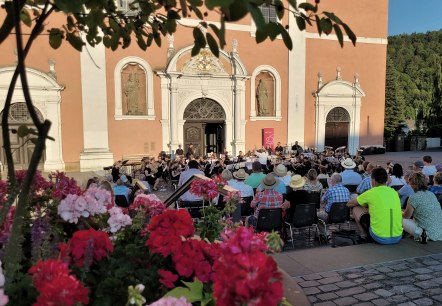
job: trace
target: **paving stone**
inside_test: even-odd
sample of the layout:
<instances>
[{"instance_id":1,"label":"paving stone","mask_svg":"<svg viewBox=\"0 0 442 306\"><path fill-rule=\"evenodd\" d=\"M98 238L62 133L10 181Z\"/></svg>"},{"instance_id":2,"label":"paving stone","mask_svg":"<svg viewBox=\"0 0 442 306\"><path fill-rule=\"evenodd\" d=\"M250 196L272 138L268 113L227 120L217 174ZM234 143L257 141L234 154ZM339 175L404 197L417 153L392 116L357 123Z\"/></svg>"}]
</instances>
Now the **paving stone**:
<instances>
[{"instance_id":1,"label":"paving stone","mask_svg":"<svg viewBox=\"0 0 442 306\"><path fill-rule=\"evenodd\" d=\"M418 274L420 275L416 275L415 278L418 280L422 280L420 281L431 279L433 278L432 275L426 274Z\"/></svg>"},{"instance_id":2,"label":"paving stone","mask_svg":"<svg viewBox=\"0 0 442 306\"><path fill-rule=\"evenodd\" d=\"M427 266L432 266L438 265L442 264L438 261L434 260L426 260L422 262L423 264Z\"/></svg>"},{"instance_id":3,"label":"paving stone","mask_svg":"<svg viewBox=\"0 0 442 306\"><path fill-rule=\"evenodd\" d=\"M335 292L340 296L342 297L349 296L354 296L354 295L362 293L366 291L366 289L362 287L354 287L350 288L338 291L339 292Z\"/></svg>"},{"instance_id":4,"label":"paving stone","mask_svg":"<svg viewBox=\"0 0 442 306\"><path fill-rule=\"evenodd\" d=\"M334 271L328 271L330 272L325 272L319 273L323 276L322 277L326 278L331 277L339 276L338 272Z\"/></svg>"},{"instance_id":5,"label":"paving stone","mask_svg":"<svg viewBox=\"0 0 442 306\"><path fill-rule=\"evenodd\" d=\"M318 298L315 296L308 296L308 300L312 303L314 303L318 301Z\"/></svg>"},{"instance_id":6,"label":"paving stone","mask_svg":"<svg viewBox=\"0 0 442 306\"><path fill-rule=\"evenodd\" d=\"M370 302L365 302L361 303L355 304L352 306L373 306L374 304Z\"/></svg>"},{"instance_id":7,"label":"paving stone","mask_svg":"<svg viewBox=\"0 0 442 306\"><path fill-rule=\"evenodd\" d=\"M372 280L381 280L386 278L386 276L382 274L379 274L375 275L368 277Z\"/></svg>"},{"instance_id":8,"label":"paving stone","mask_svg":"<svg viewBox=\"0 0 442 306\"><path fill-rule=\"evenodd\" d=\"M441 302L442 302L442 294L438 295L433 295L432 297L433 299L438 301Z\"/></svg>"},{"instance_id":9,"label":"paving stone","mask_svg":"<svg viewBox=\"0 0 442 306\"><path fill-rule=\"evenodd\" d=\"M434 278L431 280L439 284L442 284L442 277L436 277L438 278Z\"/></svg>"},{"instance_id":10,"label":"paving stone","mask_svg":"<svg viewBox=\"0 0 442 306\"><path fill-rule=\"evenodd\" d=\"M375 299L379 297L378 295L372 292L368 292L360 294L353 296L357 299L363 301L369 301Z\"/></svg>"},{"instance_id":11,"label":"paving stone","mask_svg":"<svg viewBox=\"0 0 442 306\"><path fill-rule=\"evenodd\" d=\"M440 254L436 254L429 256L432 258L436 260L442 260L442 253Z\"/></svg>"},{"instance_id":12,"label":"paving stone","mask_svg":"<svg viewBox=\"0 0 442 306\"><path fill-rule=\"evenodd\" d=\"M432 273L433 271L433 270L426 268L415 268L410 270L415 273L420 274Z\"/></svg>"},{"instance_id":13,"label":"paving stone","mask_svg":"<svg viewBox=\"0 0 442 306\"><path fill-rule=\"evenodd\" d=\"M324 278L319 274L308 274L310 275L306 275L302 276L302 280L303 279L306 281L316 280Z\"/></svg>"},{"instance_id":14,"label":"paving stone","mask_svg":"<svg viewBox=\"0 0 442 306\"><path fill-rule=\"evenodd\" d=\"M393 270L387 267L380 267L375 269L378 270L380 272L385 273L392 272Z\"/></svg>"},{"instance_id":15,"label":"paving stone","mask_svg":"<svg viewBox=\"0 0 442 306\"><path fill-rule=\"evenodd\" d=\"M362 284L368 281L367 280L366 278L360 278L358 279L353 279L352 281L356 283L357 284Z\"/></svg>"},{"instance_id":16,"label":"paving stone","mask_svg":"<svg viewBox=\"0 0 442 306\"><path fill-rule=\"evenodd\" d=\"M378 271L375 269L369 269L365 271L364 270L363 275L369 275L378 274Z\"/></svg>"},{"instance_id":17,"label":"paving stone","mask_svg":"<svg viewBox=\"0 0 442 306\"><path fill-rule=\"evenodd\" d=\"M321 292L318 288L314 287L307 287L309 288L304 288L303 291L306 295L315 295Z\"/></svg>"},{"instance_id":18,"label":"paving stone","mask_svg":"<svg viewBox=\"0 0 442 306\"><path fill-rule=\"evenodd\" d=\"M422 291L418 290L420 291L414 291L407 293L406 292L406 296L410 298L411 299L415 299L420 298L424 295Z\"/></svg>"},{"instance_id":19,"label":"paving stone","mask_svg":"<svg viewBox=\"0 0 442 306\"><path fill-rule=\"evenodd\" d=\"M384 297L388 297L393 295L395 294L387 290L383 289L379 289L375 291L374 292L374 293L380 296Z\"/></svg>"},{"instance_id":20,"label":"paving stone","mask_svg":"<svg viewBox=\"0 0 442 306\"><path fill-rule=\"evenodd\" d=\"M433 299L427 298L420 298L422 299L413 300L413 301L416 305L423 306L427 306L432 305L434 304L432 300Z\"/></svg>"},{"instance_id":21,"label":"paving stone","mask_svg":"<svg viewBox=\"0 0 442 306\"><path fill-rule=\"evenodd\" d=\"M323 292L327 292L334 291L339 289L339 287L334 284L329 284L325 285L318 286L318 288Z\"/></svg>"},{"instance_id":22,"label":"paving stone","mask_svg":"<svg viewBox=\"0 0 442 306\"><path fill-rule=\"evenodd\" d=\"M403 277L413 275L413 272L412 272L408 270L402 270L404 271L399 271L395 272L387 273L388 276L394 278Z\"/></svg>"},{"instance_id":23,"label":"paving stone","mask_svg":"<svg viewBox=\"0 0 442 306\"><path fill-rule=\"evenodd\" d=\"M318 293L317 298L323 301L326 301L338 298L338 296L334 293L325 293L323 294L319 294Z\"/></svg>"},{"instance_id":24,"label":"paving stone","mask_svg":"<svg viewBox=\"0 0 442 306\"><path fill-rule=\"evenodd\" d=\"M326 277L328 278L319 279L318 282L322 284L329 284L338 282L343 281L343 278L341 276L337 275L338 276Z\"/></svg>"},{"instance_id":25,"label":"paving stone","mask_svg":"<svg viewBox=\"0 0 442 306\"><path fill-rule=\"evenodd\" d=\"M378 282L374 282L372 283L364 284L363 287L369 290L371 290L383 287L385 286L382 283Z\"/></svg>"},{"instance_id":26,"label":"paving stone","mask_svg":"<svg viewBox=\"0 0 442 306\"><path fill-rule=\"evenodd\" d=\"M335 283L335 285L336 285L341 288L346 288L351 287L357 285L357 284L351 281L345 280L347 281L343 281Z\"/></svg>"},{"instance_id":27,"label":"paving stone","mask_svg":"<svg viewBox=\"0 0 442 306\"><path fill-rule=\"evenodd\" d=\"M404 302L406 303L401 303L397 305L399 306L419 306L417 305L413 302Z\"/></svg>"},{"instance_id":28,"label":"paving stone","mask_svg":"<svg viewBox=\"0 0 442 306\"><path fill-rule=\"evenodd\" d=\"M306 281L298 283L302 288L317 286L318 286L321 284L316 281L312 280L313 281Z\"/></svg>"},{"instance_id":29,"label":"paving stone","mask_svg":"<svg viewBox=\"0 0 442 306\"><path fill-rule=\"evenodd\" d=\"M430 296L433 296L442 294L442 288L440 287L436 287L438 288L434 288L426 290L425 289L425 293Z\"/></svg>"},{"instance_id":30,"label":"paving stone","mask_svg":"<svg viewBox=\"0 0 442 306\"><path fill-rule=\"evenodd\" d=\"M409 298L403 295L396 295L394 296L388 297L387 300L394 304L398 304L403 302L408 301Z\"/></svg>"},{"instance_id":31,"label":"paving stone","mask_svg":"<svg viewBox=\"0 0 442 306\"><path fill-rule=\"evenodd\" d=\"M408 264L402 263L400 264L398 264L390 266L391 269L396 271L400 271L409 269L410 268L406 265Z\"/></svg>"},{"instance_id":32,"label":"paving stone","mask_svg":"<svg viewBox=\"0 0 442 306\"><path fill-rule=\"evenodd\" d=\"M431 270L436 271L442 271L442 264L438 264L440 265L434 265L429 267Z\"/></svg>"},{"instance_id":33,"label":"paving stone","mask_svg":"<svg viewBox=\"0 0 442 306\"><path fill-rule=\"evenodd\" d=\"M317 306L335 306L337 305L333 302L331 301L327 301L325 302L315 303L312 305Z\"/></svg>"},{"instance_id":34,"label":"paving stone","mask_svg":"<svg viewBox=\"0 0 442 306\"><path fill-rule=\"evenodd\" d=\"M354 279L362 277L363 275L359 273L350 273L352 274L348 274L344 277L351 279Z\"/></svg>"},{"instance_id":35,"label":"paving stone","mask_svg":"<svg viewBox=\"0 0 442 306\"><path fill-rule=\"evenodd\" d=\"M388 300L382 299L376 299L371 301L374 305L379 306L383 306L390 305L390 302L386 301Z\"/></svg>"},{"instance_id":36,"label":"paving stone","mask_svg":"<svg viewBox=\"0 0 442 306\"><path fill-rule=\"evenodd\" d=\"M339 305L340 306L353 305L357 303L358 302L355 298L351 297L344 297L334 300L335 304Z\"/></svg>"},{"instance_id":37,"label":"paving stone","mask_svg":"<svg viewBox=\"0 0 442 306\"><path fill-rule=\"evenodd\" d=\"M427 289L440 286L440 285L432 280L427 280L429 281L424 281L415 283L415 285L423 289Z\"/></svg>"},{"instance_id":38,"label":"paving stone","mask_svg":"<svg viewBox=\"0 0 442 306\"><path fill-rule=\"evenodd\" d=\"M394 286L390 291L397 294L404 294L404 293L418 290L420 289L412 285L397 285L399 286Z\"/></svg>"}]
</instances>

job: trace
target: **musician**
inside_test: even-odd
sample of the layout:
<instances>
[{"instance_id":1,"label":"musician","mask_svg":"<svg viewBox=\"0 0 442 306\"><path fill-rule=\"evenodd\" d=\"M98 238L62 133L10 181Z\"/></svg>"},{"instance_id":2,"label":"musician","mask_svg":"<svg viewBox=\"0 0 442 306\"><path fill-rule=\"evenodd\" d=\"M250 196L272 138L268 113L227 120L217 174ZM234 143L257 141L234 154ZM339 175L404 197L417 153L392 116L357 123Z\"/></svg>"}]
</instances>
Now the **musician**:
<instances>
[{"instance_id":1,"label":"musician","mask_svg":"<svg viewBox=\"0 0 442 306\"><path fill-rule=\"evenodd\" d=\"M182 164L177 160L174 160L170 166L170 170L171 180L174 181L178 181L180 177L180 175L183 170Z\"/></svg>"},{"instance_id":2,"label":"musician","mask_svg":"<svg viewBox=\"0 0 442 306\"><path fill-rule=\"evenodd\" d=\"M282 155L284 151L284 147L282 147L280 142L278 142L276 147L275 148L275 154L280 155Z\"/></svg>"},{"instance_id":3,"label":"musician","mask_svg":"<svg viewBox=\"0 0 442 306\"><path fill-rule=\"evenodd\" d=\"M186 158L189 160L194 155L194 151L193 144L189 144L187 150L186 154Z\"/></svg>"},{"instance_id":4,"label":"musician","mask_svg":"<svg viewBox=\"0 0 442 306\"><path fill-rule=\"evenodd\" d=\"M262 167L264 173L267 173L267 168L268 152L264 149L260 149L262 150L255 151L255 154Z\"/></svg>"},{"instance_id":5,"label":"musician","mask_svg":"<svg viewBox=\"0 0 442 306\"><path fill-rule=\"evenodd\" d=\"M273 154L273 150L270 145L267 145L266 149L265 150L267 151L268 155L272 155Z\"/></svg>"},{"instance_id":6,"label":"musician","mask_svg":"<svg viewBox=\"0 0 442 306\"><path fill-rule=\"evenodd\" d=\"M176 149L175 154L178 156L183 156L184 154L184 149L183 151L182 146L180 143L178 146L178 149Z\"/></svg>"},{"instance_id":7,"label":"musician","mask_svg":"<svg viewBox=\"0 0 442 306\"><path fill-rule=\"evenodd\" d=\"M112 167L111 173L112 175L113 181L115 184L120 177L120 169L122 166L122 162L123 161L119 160L117 162L116 161Z\"/></svg>"},{"instance_id":8,"label":"musician","mask_svg":"<svg viewBox=\"0 0 442 306\"><path fill-rule=\"evenodd\" d=\"M295 141L295 143L292 147L292 151L296 152L295 153L295 157L296 156L300 155L303 151L302 147L298 144L298 141Z\"/></svg>"},{"instance_id":9,"label":"musician","mask_svg":"<svg viewBox=\"0 0 442 306\"><path fill-rule=\"evenodd\" d=\"M238 154L236 162L245 162L246 158L243 152L244 151L239 151L239 156Z\"/></svg>"}]
</instances>

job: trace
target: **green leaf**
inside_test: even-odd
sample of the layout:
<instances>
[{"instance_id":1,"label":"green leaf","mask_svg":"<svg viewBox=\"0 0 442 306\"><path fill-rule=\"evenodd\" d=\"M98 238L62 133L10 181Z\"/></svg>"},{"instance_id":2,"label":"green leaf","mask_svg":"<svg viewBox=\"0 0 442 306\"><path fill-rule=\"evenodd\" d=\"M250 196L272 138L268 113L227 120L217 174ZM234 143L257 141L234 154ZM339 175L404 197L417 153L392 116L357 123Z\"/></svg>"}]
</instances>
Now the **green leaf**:
<instances>
[{"instance_id":1,"label":"green leaf","mask_svg":"<svg viewBox=\"0 0 442 306\"><path fill-rule=\"evenodd\" d=\"M233 3L235 1L233 0L206 0L205 3L206 7L210 10L212 10L217 7L227 7Z\"/></svg>"},{"instance_id":2,"label":"green leaf","mask_svg":"<svg viewBox=\"0 0 442 306\"><path fill-rule=\"evenodd\" d=\"M118 48L119 40L120 37L119 37L118 33L114 32L115 33L112 33L110 41L110 47L112 51L114 51Z\"/></svg>"},{"instance_id":3,"label":"green leaf","mask_svg":"<svg viewBox=\"0 0 442 306\"><path fill-rule=\"evenodd\" d=\"M187 18L188 14L187 9L187 4L186 0L180 0L180 5L182 13L182 16L185 18Z\"/></svg>"},{"instance_id":4,"label":"green leaf","mask_svg":"<svg viewBox=\"0 0 442 306\"><path fill-rule=\"evenodd\" d=\"M300 16L296 16L296 22L299 30L301 31L305 30L306 26L305 20L301 17Z\"/></svg>"},{"instance_id":5,"label":"green leaf","mask_svg":"<svg viewBox=\"0 0 442 306\"><path fill-rule=\"evenodd\" d=\"M320 22L322 30L326 35L329 35L332 31L332 22L327 18L321 18Z\"/></svg>"},{"instance_id":6,"label":"green leaf","mask_svg":"<svg viewBox=\"0 0 442 306\"><path fill-rule=\"evenodd\" d=\"M106 48L110 48L111 46L111 37L107 35L103 37L103 43Z\"/></svg>"},{"instance_id":7,"label":"green leaf","mask_svg":"<svg viewBox=\"0 0 442 306\"><path fill-rule=\"evenodd\" d=\"M336 23L341 25L342 24L344 23L333 13L324 11L323 13L329 18Z\"/></svg>"},{"instance_id":8,"label":"green leaf","mask_svg":"<svg viewBox=\"0 0 442 306\"><path fill-rule=\"evenodd\" d=\"M26 9L22 9L20 13L20 19L26 26L31 27L32 23L32 20L28 10Z\"/></svg>"},{"instance_id":9,"label":"green leaf","mask_svg":"<svg viewBox=\"0 0 442 306\"><path fill-rule=\"evenodd\" d=\"M316 24L319 36L321 36L322 32L322 29L320 20L321 20L319 16L317 15L315 15Z\"/></svg>"},{"instance_id":10,"label":"green leaf","mask_svg":"<svg viewBox=\"0 0 442 306\"><path fill-rule=\"evenodd\" d=\"M297 0L288 0L289 4L294 8L292 9L298 10Z\"/></svg>"},{"instance_id":11,"label":"green leaf","mask_svg":"<svg viewBox=\"0 0 442 306\"><path fill-rule=\"evenodd\" d=\"M206 39L210 49L213 54L217 57L219 57L219 50L218 45L216 41L213 36L209 33L206 34Z\"/></svg>"},{"instance_id":12,"label":"green leaf","mask_svg":"<svg viewBox=\"0 0 442 306\"><path fill-rule=\"evenodd\" d=\"M62 42L63 35L63 31L60 31L62 30L55 28L53 28L49 30L49 42L50 46L54 49L58 49L60 46Z\"/></svg>"},{"instance_id":13,"label":"green leaf","mask_svg":"<svg viewBox=\"0 0 442 306\"><path fill-rule=\"evenodd\" d=\"M29 141L33 143L35 145L37 145L38 141L38 138L32 137L34 138L29 138Z\"/></svg>"},{"instance_id":14,"label":"green leaf","mask_svg":"<svg viewBox=\"0 0 442 306\"><path fill-rule=\"evenodd\" d=\"M167 20L165 24L165 28L166 28L168 33L170 34L175 33L177 28L177 24L175 20Z\"/></svg>"},{"instance_id":15,"label":"green leaf","mask_svg":"<svg viewBox=\"0 0 442 306\"><path fill-rule=\"evenodd\" d=\"M29 131L28 127L24 125L20 125L18 128L17 133L18 137L22 137L21 138L28 136L26 135L29 135Z\"/></svg>"},{"instance_id":16,"label":"green leaf","mask_svg":"<svg viewBox=\"0 0 442 306\"><path fill-rule=\"evenodd\" d=\"M191 56L193 57L199 54L200 50L201 50L201 46L197 44L194 44L194 45L191 51Z\"/></svg>"},{"instance_id":17,"label":"green leaf","mask_svg":"<svg viewBox=\"0 0 442 306\"><path fill-rule=\"evenodd\" d=\"M266 22L261 11L258 6L257 6L253 3L248 3L248 8L255 24L257 29L264 29L266 25Z\"/></svg>"},{"instance_id":18,"label":"green leaf","mask_svg":"<svg viewBox=\"0 0 442 306\"><path fill-rule=\"evenodd\" d=\"M304 3L300 3L298 7L305 10L306 11L311 11L315 13L317 12L317 6L312 5L311 3L305 2Z\"/></svg>"},{"instance_id":19,"label":"green leaf","mask_svg":"<svg viewBox=\"0 0 442 306\"><path fill-rule=\"evenodd\" d=\"M194 28L193 30L193 34L195 45L198 45L202 48L206 46L206 40L204 36L204 35L199 28Z\"/></svg>"},{"instance_id":20,"label":"green leaf","mask_svg":"<svg viewBox=\"0 0 442 306\"><path fill-rule=\"evenodd\" d=\"M170 19L181 19L181 18L177 11L173 10L169 10L167 13L167 18Z\"/></svg>"},{"instance_id":21,"label":"green leaf","mask_svg":"<svg viewBox=\"0 0 442 306\"><path fill-rule=\"evenodd\" d=\"M136 37L137 43L141 50L142 49L144 52L147 48L147 45L144 39L144 38L141 33L138 32L136 35Z\"/></svg>"},{"instance_id":22,"label":"green leaf","mask_svg":"<svg viewBox=\"0 0 442 306\"><path fill-rule=\"evenodd\" d=\"M269 22L266 27L267 33L269 37L272 41L276 39L276 37L280 34L280 30L278 26L278 23L273 22Z\"/></svg>"},{"instance_id":23,"label":"green leaf","mask_svg":"<svg viewBox=\"0 0 442 306\"><path fill-rule=\"evenodd\" d=\"M155 42L158 47L161 47L161 35L157 32L158 33L154 33L153 36Z\"/></svg>"},{"instance_id":24,"label":"green leaf","mask_svg":"<svg viewBox=\"0 0 442 306\"><path fill-rule=\"evenodd\" d=\"M355 34L353 32L348 26L348 25L344 23L345 24L342 24L343 27L347 35L352 42L355 47L357 39L357 38Z\"/></svg>"},{"instance_id":25,"label":"green leaf","mask_svg":"<svg viewBox=\"0 0 442 306\"><path fill-rule=\"evenodd\" d=\"M194 6L193 8L192 6L193 11L200 20L203 20L204 18L202 13L199 8Z\"/></svg>"},{"instance_id":26,"label":"green leaf","mask_svg":"<svg viewBox=\"0 0 442 306\"><path fill-rule=\"evenodd\" d=\"M273 4L275 7L276 14L279 20L282 20L283 16L284 18L285 9L283 4L281 0L274 0L274 2Z\"/></svg>"},{"instance_id":27,"label":"green leaf","mask_svg":"<svg viewBox=\"0 0 442 306\"><path fill-rule=\"evenodd\" d=\"M338 24L334 24L333 27L336 34L339 42L342 48L344 45L343 38L343 34L341 29L340 28Z\"/></svg>"},{"instance_id":28,"label":"green leaf","mask_svg":"<svg viewBox=\"0 0 442 306\"><path fill-rule=\"evenodd\" d=\"M289 34L286 29L281 25L283 24L278 24L279 28L280 28L280 32L283 39L284 44L285 44L288 50L292 50L293 48L293 43L291 38Z\"/></svg>"},{"instance_id":29,"label":"green leaf","mask_svg":"<svg viewBox=\"0 0 442 306\"><path fill-rule=\"evenodd\" d=\"M266 30L257 30L256 33L255 39L258 44L266 40L268 36L268 34Z\"/></svg>"},{"instance_id":30,"label":"green leaf","mask_svg":"<svg viewBox=\"0 0 442 306\"><path fill-rule=\"evenodd\" d=\"M55 0L54 3L57 8L64 12L68 13L70 12L79 13L83 11L83 4L85 4L87 0Z\"/></svg>"},{"instance_id":31,"label":"green leaf","mask_svg":"<svg viewBox=\"0 0 442 306\"><path fill-rule=\"evenodd\" d=\"M69 43L77 50L81 52L83 47L84 43L81 37L73 34L71 33L67 33L67 37L66 38Z\"/></svg>"},{"instance_id":32,"label":"green leaf","mask_svg":"<svg viewBox=\"0 0 442 306\"><path fill-rule=\"evenodd\" d=\"M248 1L240 0L235 0L233 3L226 8L222 8L222 12L224 12L225 20L226 21L230 22L237 21L241 19L247 15L249 11L248 10Z\"/></svg>"},{"instance_id":33,"label":"green leaf","mask_svg":"<svg viewBox=\"0 0 442 306\"><path fill-rule=\"evenodd\" d=\"M8 14L4 20L4 21L0 29L0 44L8 37L12 30L14 26L13 13L8 13Z\"/></svg>"},{"instance_id":34,"label":"green leaf","mask_svg":"<svg viewBox=\"0 0 442 306\"><path fill-rule=\"evenodd\" d=\"M224 37L222 34L221 30L215 25L211 24L207 25L210 27L217 37L219 41L219 44L220 48L223 48L225 44Z\"/></svg>"}]
</instances>

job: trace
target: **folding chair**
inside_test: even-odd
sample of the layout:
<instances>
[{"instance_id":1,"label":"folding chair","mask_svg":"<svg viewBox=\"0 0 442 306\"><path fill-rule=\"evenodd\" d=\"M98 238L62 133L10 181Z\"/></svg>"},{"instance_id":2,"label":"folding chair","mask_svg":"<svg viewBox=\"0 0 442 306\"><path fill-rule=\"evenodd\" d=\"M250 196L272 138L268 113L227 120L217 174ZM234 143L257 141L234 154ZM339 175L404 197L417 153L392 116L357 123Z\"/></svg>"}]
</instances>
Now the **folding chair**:
<instances>
[{"instance_id":1,"label":"folding chair","mask_svg":"<svg viewBox=\"0 0 442 306\"><path fill-rule=\"evenodd\" d=\"M322 178L324 179L319 179L319 181L322 185L324 190L325 189L328 188L328 179L326 178Z\"/></svg>"},{"instance_id":2,"label":"folding chair","mask_svg":"<svg viewBox=\"0 0 442 306\"><path fill-rule=\"evenodd\" d=\"M344 185L349 191L351 193L355 193L358 186L359 185Z\"/></svg>"},{"instance_id":3,"label":"folding chair","mask_svg":"<svg viewBox=\"0 0 442 306\"><path fill-rule=\"evenodd\" d=\"M311 229L313 228L315 231L315 236L318 236L319 230L317 224L316 204L310 203L308 204L297 204L294 211L293 218L290 222L285 222L285 225L289 227L290 237L289 241L292 243L294 249L294 228L301 230L308 229L308 239L306 245L309 245L311 241ZM319 242L321 243L321 239Z\"/></svg>"},{"instance_id":4,"label":"folding chair","mask_svg":"<svg viewBox=\"0 0 442 306\"><path fill-rule=\"evenodd\" d=\"M129 203L125 195L115 195L115 204L120 207L125 208L127 208L129 205Z\"/></svg>"},{"instance_id":5,"label":"folding chair","mask_svg":"<svg viewBox=\"0 0 442 306\"><path fill-rule=\"evenodd\" d=\"M251 196L249 197L243 197L242 199L242 203L240 204L241 208L241 218L244 218L253 214L253 209L250 205L253 199L253 197Z\"/></svg>"},{"instance_id":6,"label":"folding chair","mask_svg":"<svg viewBox=\"0 0 442 306\"><path fill-rule=\"evenodd\" d=\"M282 221L282 208L263 208L265 209L260 209L257 222L256 230L257 232L264 231L269 232L273 231L277 231L282 234L283 219Z\"/></svg>"},{"instance_id":7,"label":"folding chair","mask_svg":"<svg viewBox=\"0 0 442 306\"><path fill-rule=\"evenodd\" d=\"M389 186L392 188L397 191L398 191L405 185L396 185L392 186Z\"/></svg>"},{"instance_id":8,"label":"folding chair","mask_svg":"<svg viewBox=\"0 0 442 306\"><path fill-rule=\"evenodd\" d=\"M346 206L347 202L337 202L332 204L330 211L328 215L328 220L329 221L325 222L322 220L318 220L324 224L325 231L327 232L327 224L328 224L330 228L330 225L338 225L338 230L341 230L341 225L346 224L347 224L349 231L350 229L350 211L349 207Z\"/></svg>"},{"instance_id":9,"label":"folding chair","mask_svg":"<svg viewBox=\"0 0 442 306\"><path fill-rule=\"evenodd\" d=\"M200 219L201 217L201 209L205 206L202 204L204 204L202 200L200 201L184 201L178 202L178 209L186 209L189 213L191 215L192 219Z\"/></svg>"}]
</instances>

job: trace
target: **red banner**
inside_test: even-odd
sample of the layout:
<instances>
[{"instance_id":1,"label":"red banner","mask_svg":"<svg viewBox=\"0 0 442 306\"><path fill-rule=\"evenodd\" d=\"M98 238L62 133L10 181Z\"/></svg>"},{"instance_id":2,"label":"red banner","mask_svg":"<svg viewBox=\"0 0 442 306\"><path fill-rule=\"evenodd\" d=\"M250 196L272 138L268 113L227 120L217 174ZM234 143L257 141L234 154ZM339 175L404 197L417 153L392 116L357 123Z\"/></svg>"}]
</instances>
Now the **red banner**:
<instances>
[{"instance_id":1,"label":"red banner","mask_svg":"<svg viewBox=\"0 0 442 306\"><path fill-rule=\"evenodd\" d=\"M267 148L269 145L272 149L273 150L274 148L274 128L264 128L262 131L263 136L262 141L264 147Z\"/></svg>"}]
</instances>

